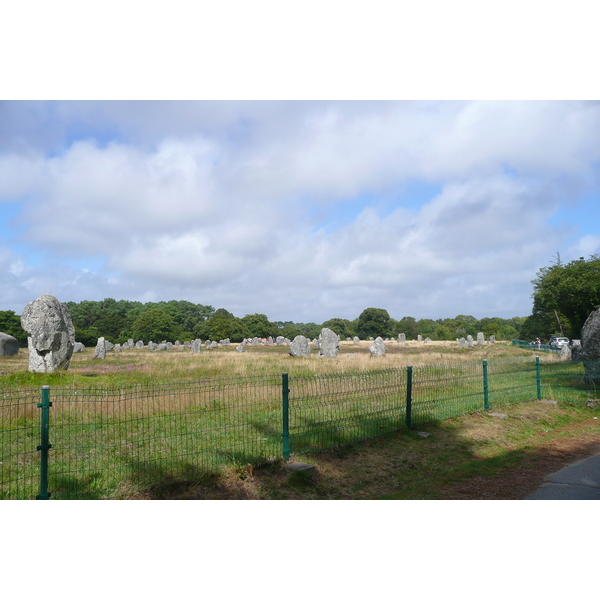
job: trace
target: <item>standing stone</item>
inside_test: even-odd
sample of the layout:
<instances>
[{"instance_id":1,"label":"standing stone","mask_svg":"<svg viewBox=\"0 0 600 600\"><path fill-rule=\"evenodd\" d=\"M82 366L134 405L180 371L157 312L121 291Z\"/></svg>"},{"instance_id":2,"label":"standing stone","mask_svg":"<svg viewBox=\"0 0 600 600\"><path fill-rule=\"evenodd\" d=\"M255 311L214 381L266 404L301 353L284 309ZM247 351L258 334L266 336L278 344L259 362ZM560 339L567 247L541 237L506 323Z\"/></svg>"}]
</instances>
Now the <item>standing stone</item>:
<instances>
[{"instance_id":1,"label":"standing stone","mask_svg":"<svg viewBox=\"0 0 600 600\"><path fill-rule=\"evenodd\" d=\"M105 359L107 350L108 350L107 346L108 342L103 337L98 338L94 354L94 358Z\"/></svg>"},{"instance_id":2,"label":"standing stone","mask_svg":"<svg viewBox=\"0 0 600 600\"><path fill-rule=\"evenodd\" d=\"M581 361L582 359L583 349L580 340L574 339L571 342L571 361Z\"/></svg>"},{"instance_id":3,"label":"standing stone","mask_svg":"<svg viewBox=\"0 0 600 600\"><path fill-rule=\"evenodd\" d=\"M144 347L144 342L141 340L140 340L136 342L135 347L138 349L143 349Z\"/></svg>"},{"instance_id":4,"label":"standing stone","mask_svg":"<svg viewBox=\"0 0 600 600\"><path fill-rule=\"evenodd\" d=\"M212 345L211 346L211 342L210 340L206 340L205 345L204 343L206 350L211 349Z\"/></svg>"},{"instance_id":5,"label":"standing stone","mask_svg":"<svg viewBox=\"0 0 600 600\"><path fill-rule=\"evenodd\" d=\"M356 335L353 339L353 343L357 344L358 342L359 344L360 340Z\"/></svg>"},{"instance_id":6,"label":"standing stone","mask_svg":"<svg viewBox=\"0 0 600 600\"><path fill-rule=\"evenodd\" d=\"M4 333L0 333L0 356L14 356L18 354L19 348L19 344L18 340L14 337L8 334Z\"/></svg>"},{"instance_id":7,"label":"standing stone","mask_svg":"<svg viewBox=\"0 0 600 600\"><path fill-rule=\"evenodd\" d=\"M585 322L581 331L581 341L582 351L577 353L580 360L584 360L585 378L588 383L600 383L600 309L591 312Z\"/></svg>"},{"instance_id":8,"label":"standing stone","mask_svg":"<svg viewBox=\"0 0 600 600\"><path fill-rule=\"evenodd\" d=\"M460 348L467 348L467 340L463 337L461 337L458 341Z\"/></svg>"},{"instance_id":9,"label":"standing stone","mask_svg":"<svg viewBox=\"0 0 600 600\"><path fill-rule=\"evenodd\" d=\"M166 351L167 349L167 344L164 342L159 343L161 344L156 345L155 349L153 350L158 351Z\"/></svg>"},{"instance_id":10,"label":"standing stone","mask_svg":"<svg viewBox=\"0 0 600 600\"><path fill-rule=\"evenodd\" d=\"M383 340L381 337L377 337L372 344L369 349L371 355L376 356L381 356L385 355L385 345Z\"/></svg>"},{"instance_id":11,"label":"standing stone","mask_svg":"<svg viewBox=\"0 0 600 600\"><path fill-rule=\"evenodd\" d=\"M217 343L219 342L213 341L212 341L211 345L211 349L213 349L217 348L219 344Z\"/></svg>"},{"instance_id":12,"label":"standing stone","mask_svg":"<svg viewBox=\"0 0 600 600\"><path fill-rule=\"evenodd\" d=\"M468 335L467 338L467 347L469 347L469 348L473 346L473 337L470 335Z\"/></svg>"},{"instance_id":13,"label":"standing stone","mask_svg":"<svg viewBox=\"0 0 600 600\"><path fill-rule=\"evenodd\" d=\"M290 344L289 351L290 356L300 357L309 356L310 354L310 348L308 340L305 336L301 335L297 335L294 339Z\"/></svg>"},{"instance_id":14,"label":"standing stone","mask_svg":"<svg viewBox=\"0 0 600 600\"><path fill-rule=\"evenodd\" d=\"M154 350L156 346L156 345L153 341L149 341L147 346L148 350Z\"/></svg>"},{"instance_id":15,"label":"standing stone","mask_svg":"<svg viewBox=\"0 0 600 600\"><path fill-rule=\"evenodd\" d=\"M400 333L398 336L398 342L400 342L402 343L406 341L406 334L404 333Z\"/></svg>"},{"instance_id":16,"label":"standing stone","mask_svg":"<svg viewBox=\"0 0 600 600\"><path fill-rule=\"evenodd\" d=\"M240 344L240 345L237 346L236 349L237 352L245 352L245 346Z\"/></svg>"},{"instance_id":17,"label":"standing stone","mask_svg":"<svg viewBox=\"0 0 600 600\"><path fill-rule=\"evenodd\" d=\"M320 333L318 340L319 340L319 356L327 358L334 358L338 356L339 350L339 336L331 330L327 328L323 328Z\"/></svg>"},{"instance_id":18,"label":"standing stone","mask_svg":"<svg viewBox=\"0 0 600 600\"><path fill-rule=\"evenodd\" d=\"M420 342L422 341L422 336L420 335L417 336L417 341Z\"/></svg>"},{"instance_id":19,"label":"standing stone","mask_svg":"<svg viewBox=\"0 0 600 600\"><path fill-rule=\"evenodd\" d=\"M482 332L478 332L477 335L477 344L480 345L484 345L485 342L484 335Z\"/></svg>"},{"instance_id":20,"label":"standing stone","mask_svg":"<svg viewBox=\"0 0 600 600\"><path fill-rule=\"evenodd\" d=\"M83 343L79 342L75 342L73 350L73 353L77 353L85 351L85 346Z\"/></svg>"},{"instance_id":21,"label":"standing stone","mask_svg":"<svg viewBox=\"0 0 600 600\"><path fill-rule=\"evenodd\" d=\"M495 335L490 335L490 338L489 339L490 343L495 343L496 341Z\"/></svg>"},{"instance_id":22,"label":"standing stone","mask_svg":"<svg viewBox=\"0 0 600 600\"><path fill-rule=\"evenodd\" d=\"M570 347L568 346L570 345L564 345L560 347L558 354L558 358L560 359L571 360L572 356L572 352Z\"/></svg>"},{"instance_id":23,"label":"standing stone","mask_svg":"<svg viewBox=\"0 0 600 600\"><path fill-rule=\"evenodd\" d=\"M196 339L191 342L191 349L192 353L197 354L201 352L202 343L200 339Z\"/></svg>"},{"instance_id":24,"label":"standing stone","mask_svg":"<svg viewBox=\"0 0 600 600\"><path fill-rule=\"evenodd\" d=\"M117 343L114 347L114 350L118 353L122 351L122 349L121 345Z\"/></svg>"},{"instance_id":25,"label":"standing stone","mask_svg":"<svg viewBox=\"0 0 600 600\"><path fill-rule=\"evenodd\" d=\"M284 336L277 336L275 341L278 346L282 345L283 344L285 339Z\"/></svg>"},{"instance_id":26,"label":"standing stone","mask_svg":"<svg viewBox=\"0 0 600 600\"><path fill-rule=\"evenodd\" d=\"M44 295L26 305L21 316L21 326L28 334L29 364L29 372L52 372L56 370L68 370L75 342L75 331L68 308L51 295Z\"/></svg>"}]
</instances>

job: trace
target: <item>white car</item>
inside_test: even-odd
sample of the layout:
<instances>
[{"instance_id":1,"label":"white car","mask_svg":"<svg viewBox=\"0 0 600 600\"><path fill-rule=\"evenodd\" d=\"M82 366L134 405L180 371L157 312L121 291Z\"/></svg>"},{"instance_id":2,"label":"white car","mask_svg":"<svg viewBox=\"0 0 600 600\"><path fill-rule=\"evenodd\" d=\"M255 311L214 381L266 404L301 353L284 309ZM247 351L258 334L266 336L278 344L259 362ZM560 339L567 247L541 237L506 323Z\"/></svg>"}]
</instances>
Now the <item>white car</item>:
<instances>
[{"instance_id":1,"label":"white car","mask_svg":"<svg viewBox=\"0 0 600 600\"><path fill-rule=\"evenodd\" d=\"M554 338L550 338L549 343L550 346L556 346L558 347L563 346L567 346L569 343L569 339L565 337L552 337Z\"/></svg>"}]
</instances>

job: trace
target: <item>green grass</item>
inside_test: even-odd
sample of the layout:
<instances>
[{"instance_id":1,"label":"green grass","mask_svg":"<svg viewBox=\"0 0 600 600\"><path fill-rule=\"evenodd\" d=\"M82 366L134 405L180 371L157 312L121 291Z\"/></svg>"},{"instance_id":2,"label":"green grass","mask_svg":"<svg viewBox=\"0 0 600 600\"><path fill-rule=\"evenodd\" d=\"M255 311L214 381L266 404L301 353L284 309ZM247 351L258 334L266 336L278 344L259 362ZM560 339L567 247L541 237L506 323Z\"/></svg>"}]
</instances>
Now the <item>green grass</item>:
<instances>
[{"instance_id":1,"label":"green grass","mask_svg":"<svg viewBox=\"0 0 600 600\"><path fill-rule=\"evenodd\" d=\"M391 356L387 361L371 361L371 356L336 360L292 360L285 347L262 347L248 357L224 349L199 355L132 351L112 355L103 362L76 355L70 371L47 374L28 373L24 359L1 363L5 371L0 377L0 498L32 498L38 493L39 389L43 385L51 385L50 490L54 498L85 498L126 497L149 486L182 479L191 482L215 478L224 467L238 469L276 462L281 456L281 369L290 373L290 433L293 454L307 456L324 449L339 448L396 431L405 427L406 403L406 371L400 360L414 362L415 354ZM484 410L481 361L438 362L413 367L413 424L421 426ZM535 364L516 348L513 360L506 360L501 347L495 359L488 355L492 411L536 398ZM543 390L560 401L581 404L590 391L582 388L582 365L560 364L543 365L549 374ZM427 466L432 473L442 470L469 450L458 444L452 456L442 453ZM505 429L505 439L524 435L521 429ZM540 432L547 424L541 419L534 426ZM410 475L406 485L412 487Z\"/></svg>"}]
</instances>

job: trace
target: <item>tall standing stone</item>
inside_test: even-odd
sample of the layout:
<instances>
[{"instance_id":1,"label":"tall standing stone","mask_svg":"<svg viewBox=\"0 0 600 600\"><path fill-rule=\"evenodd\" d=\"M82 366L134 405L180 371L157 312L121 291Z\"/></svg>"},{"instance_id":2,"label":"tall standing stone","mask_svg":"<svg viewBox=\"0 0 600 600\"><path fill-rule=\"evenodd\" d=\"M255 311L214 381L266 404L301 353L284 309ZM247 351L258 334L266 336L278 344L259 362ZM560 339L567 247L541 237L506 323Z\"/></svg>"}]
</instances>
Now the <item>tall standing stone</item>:
<instances>
[{"instance_id":1,"label":"tall standing stone","mask_svg":"<svg viewBox=\"0 0 600 600\"><path fill-rule=\"evenodd\" d=\"M478 332L477 335L477 344L480 345L484 345L485 341L483 332Z\"/></svg>"},{"instance_id":2,"label":"tall standing stone","mask_svg":"<svg viewBox=\"0 0 600 600\"><path fill-rule=\"evenodd\" d=\"M398 342L400 342L402 343L406 341L406 334L404 333L400 333L398 336Z\"/></svg>"},{"instance_id":3,"label":"tall standing stone","mask_svg":"<svg viewBox=\"0 0 600 600\"><path fill-rule=\"evenodd\" d=\"M104 337L99 337L96 346L94 354L94 358L102 359L106 359L106 353L108 349L108 343Z\"/></svg>"},{"instance_id":4,"label":"tall standing stone","mask_svg":"<svg viewBox=\"0 0 600 600\"><path fill-rule=\"evenodd\" d=\"M202 343L201 339L196 339L191 342L191 349L192 353L197 354L201 352Z\"/></svg>"},{"instance_id":5,"label":"tall standing stone","mask_svg":"<svg viewBox=\"0 0 600 600\"><path fill-rule=\"evenodd\" d=\"M308 340L305 336L299 335L294 338L294 339L290 344L289 351L289 355L297 357L302 357L310 355L310 348Z\"/></svg>"},{"instance_id":6,"label":"tall standing stone","mask_svg":"<svg viewBox=\"0 0 600 600\"><path fill-rule=\"evenodd\" d=\"M334 358L338 356L339 350L339 336L331 330L327 328L323 328L321 331L318 339L319 343L319 356L327 358Z\"/></svg>"},{"instance_id":7,"label":"tall standing stone","mask_svg":"<svg viewBox=\"0 0 600 600\"><path fill-rule=\"evenodd\" d=\"M591 312L585 322L581 331L581 341L582 351L577 353L579 360L584 360L585 377L588 383L600 383L600 309Z\"/></svg>"},{"instance_id":8,"label":"tall standing stone","mask_svg":"<svg viewBox=\"0 0 600 600\"><path fill-rule=\"evenodd\" d=\"M68 369L72 355L75 342L75 331L68 308L51 295L44 295L26 305L21 316L21 326L28 334L29 364L29 372L51 372Z\"/></svg>"}]
</instances>

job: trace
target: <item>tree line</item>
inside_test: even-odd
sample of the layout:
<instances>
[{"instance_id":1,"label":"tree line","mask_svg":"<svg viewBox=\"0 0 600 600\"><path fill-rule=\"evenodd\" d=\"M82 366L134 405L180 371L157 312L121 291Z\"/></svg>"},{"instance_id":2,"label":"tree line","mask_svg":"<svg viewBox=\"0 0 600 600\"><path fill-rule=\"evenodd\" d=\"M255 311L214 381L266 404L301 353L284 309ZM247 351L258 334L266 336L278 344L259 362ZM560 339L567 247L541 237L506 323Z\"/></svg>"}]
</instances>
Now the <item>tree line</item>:
<instances>
[{"instance_id":1,"label":"tree line","mask_svg":"<svg viewBox=\"0 0 600 600\"><path fill-rule=\"evenodd\" d=\"M311 339L317 338L323 326L331 329L343 339L356 336L362 339L380 336L386 339L404 333L408 339L417 339L418 335L435 340L452 340L481 332L487 337L494 334L498 340L548 338L554 334L579 339L582 327L590 312L600 307L600 255L593 255L588 259L581 257L566 264L558 258L549 266L539 270L533 283L533 308L531 316L503 319L498 317L478 319L469 315L459 315L453 318L417 320L407 315L396 321L385 309L368 307L355 319L332 318L322 323L296 323L292 321L270 321L265 314L249 314L240 318L225 309L186 301L140 302L107 298L101 301L66 302L76 330L76 340L93 347L101 336L114 343L123 343L129 339L148 341L185 341L194 339L213 340L229 339L234 342L253 337L265 338L283 336L291 340L297 335L303 335ZM10 334L26 345L27 335L20 326L20 316L11 311L0 311L0 332Z\"/></svg>"},{"instance_id":2,"label":"tree line","mask_svg":"<svg viewBox=\"0 0 600 600\"><path fill-rule=\"evenodd\" d=\"M435 340L452 340L469 335L475 336L481 330L486 336L495 335L498 340L508 340L519 337L520 329L525 318L516 317L511 319L491 318L478 319L469 315L459 315L451 319L416 319L412 317L404 317L398 320L391 317L386 309L368 307L355 319L332 318L320 324L312 322L270 321L267 315L258 313L237 317L223 307L215 310L212 306L183 301L141 302L107 298L101 301L65 302L70 312L76 332L76 340L87 346L94 346L100 336L114 343L124 343L129 339L159 342L163 341L216 340L229 339L233 342L239 342L246 338L264 338L282 336L291 340L299 334L311 339L317 338L323 327L327 327L344 339L357 336L361 339L380 336L384 338L396 337L401 333L406 334L407 339L417 339L418 335ZM27 335L20 326L20 317L12 311L0 311L0 330L17 338L22 344L26 343Z\"/></svg>"}]
</instances>

